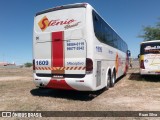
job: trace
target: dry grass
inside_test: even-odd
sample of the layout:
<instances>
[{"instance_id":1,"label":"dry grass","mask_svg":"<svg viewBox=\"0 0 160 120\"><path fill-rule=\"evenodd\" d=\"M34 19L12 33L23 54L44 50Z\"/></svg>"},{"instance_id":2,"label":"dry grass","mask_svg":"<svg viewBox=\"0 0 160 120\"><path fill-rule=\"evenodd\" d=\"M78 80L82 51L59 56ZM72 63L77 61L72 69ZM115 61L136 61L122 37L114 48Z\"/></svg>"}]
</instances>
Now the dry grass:
<instances>
[{"instance_id":1,"label":"dry grass","mask_svg":"<svg viewBox=\"0 0 160 120\"><path fill-rule=\"evenodd\" d=\"M16 68L12 67L14 68L10 67L5 67L7 68L3 67L0 67L0 77L6 77L19 76L23 76L21 77L28 76L26 77L31 76L32 76L32 68L17 68L19 67Z\"/></svg>"},{"instance_id":2,"label":"dry grass","mask_svg":"<svg viewBox=\"0 0 160 120\"><path fill-rule=\"evenodd\" d=\"M32 79L32 70L27 68L22 68L10 69L0 68L0 80L1 78L0 85L0 111L39 111L160 111L160 81L159 77L151 77L146 79L141 77L138 73L138 69L131 69L126 76L122 78L116 83L114 88L110 88L109 90L105 91L103 90L90 94L84 92L70 91L57 90L47 89L37 89L34 85ZM18 77L18 79L12 80L7 80L2 78L6 77ZM139 120L137 117L132 119ZM90 117L85 119L91 119ZM98 119L104 119L103 117ZM60 117L56 119L61 119Z\"/></svg>"}]
</instances>

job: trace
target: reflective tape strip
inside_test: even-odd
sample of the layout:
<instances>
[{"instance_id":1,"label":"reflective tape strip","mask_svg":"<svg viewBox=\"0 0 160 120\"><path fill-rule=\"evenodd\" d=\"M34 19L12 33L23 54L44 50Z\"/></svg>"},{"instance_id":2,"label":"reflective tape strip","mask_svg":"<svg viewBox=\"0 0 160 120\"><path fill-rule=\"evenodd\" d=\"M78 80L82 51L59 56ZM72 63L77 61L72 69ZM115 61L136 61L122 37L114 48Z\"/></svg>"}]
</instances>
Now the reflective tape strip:
<instances>
[{"instance_id":1,"label":"reflective tape strip","mask_svg":"<svg viewBox=\"0 0 160 120\"><path fill-rule=\"evenodd\" d=\"M73 69L76 70L78 68L76 67Z\"/></svg>"},{"instance_id":2,"label":"reflective tape strip","mask_svg":"<svg viewBox=\"0 0 160 120\"><path fill-rule=\"evenodd\" d=\"M87 67L83 67L82 70L85 70L86 68Z\"/></svg>"},{"instance_id":3,"label":"reflective tape strip","mask_svg":"<svg viewBox=\"0 0 160 120\"><path fill-rule=\"evenodd\" d=\"M35 70L60 70L58 71L67 70L85 70L86 67L80 67L82 66L78 67L35 67Z\"/></svg>"},{"instance_id":4,"label":"reflective tape strip","mask_svg":"<svg viewBox=\"0 0 160 120\"><path fill-rule=\"evenodd\" d=\"M82 67L79 67L78 70L81 70Z\"/></svg>"},{"instance_id":5,"label":"reflective tape strip","mask_svg":"<svg viewBox=\"0 0 160 120\"><path fill-rule=\"evenodd\" d=\"M59 70L64 70L64 67L60 67L62 68L59 68Z\"/></svg>"},{"instance_id":6,"label":"reflective tape strip","mask_svg":"<svg viewBox=\"0 0 160 120\"><path fill-rule=\"evenodd\" d=\"M72 68L74 67L70 67L70 70L74 69Z\"/></svg>"},{"instance_id":7,"label":"reflective tape strip","mask_svg":"<svg viewBox=\"0 0 160 120\"><path fill-rule=\"evenodd\" d=\"M50 69L52 68L48 67L49 70L52 70Z\"/></svg>"},{"instance_id":8,"label":"reflective tape strip","mask_svg":"<svg viewBox=\"0 0 160 120\"><path fill-rule=\"evenodd\" d=\"M70 68L68 67L67 66L65 70L68 70Z\"/></svg>"}]
</instances>

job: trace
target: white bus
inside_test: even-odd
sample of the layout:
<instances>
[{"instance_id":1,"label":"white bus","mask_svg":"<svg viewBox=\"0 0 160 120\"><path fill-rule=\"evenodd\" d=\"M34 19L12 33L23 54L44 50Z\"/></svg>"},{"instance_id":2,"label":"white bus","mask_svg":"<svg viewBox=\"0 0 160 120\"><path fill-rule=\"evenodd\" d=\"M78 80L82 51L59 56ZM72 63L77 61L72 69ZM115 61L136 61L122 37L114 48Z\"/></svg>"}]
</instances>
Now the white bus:
<instances>
[{"instance_id":1,"label":"white bus","mask_svg":"<svg viewBox=\"0 0 160 120\"><path fill-rule=\"evenodd\" d=\"M157 75L159 74L160 76L160 40L154 40L150 41L142 42L140 46L140 53L139 57L140 63L140 74L143 75Z\"/></svg>"},{"instance_id":2,"label":"white bus","mask_svg":"<svg viewBox=\"0 0 160 120\"><path fill-rule=\"evenodd\" d=\"M113 87L115 83L116 79L123 75L127 72L128 64L127 50L128 50L127 44L122 40L119 36L100 16L93 8L92 6L87 3L78 3L69 5L61 6L53 8L39 12L35 15L34 22L33 45L33 60L34 82L37 87L43 87L57 89L75 90L82 91L95 91L107 87L105 88Z\"/></svg>"}]
</instances>

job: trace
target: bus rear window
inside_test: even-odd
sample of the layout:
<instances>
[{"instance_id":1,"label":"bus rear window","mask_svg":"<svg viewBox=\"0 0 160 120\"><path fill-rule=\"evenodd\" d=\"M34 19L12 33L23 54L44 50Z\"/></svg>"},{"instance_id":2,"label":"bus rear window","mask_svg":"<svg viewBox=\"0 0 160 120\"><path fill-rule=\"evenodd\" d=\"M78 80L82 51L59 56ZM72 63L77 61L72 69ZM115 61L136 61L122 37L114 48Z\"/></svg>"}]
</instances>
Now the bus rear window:
<instances>
[{"instance_id":1,"label":"bus rear window","mask_svg":"<svg viewBox=\"0 0 160 120\"><path fill-rule=\"evenodd\" d=\"M42 14L38 15L35 17L34 30L37 32L48 32L61 31L73 29L77 29L82 27L84 26L85 18L85 8L83 7L79 8L73 8L65 9L49 12Z\"/></svg>"},{"instance_id":2,"label":"bus rear window","mask_svg":"<svg viewBox=\"0 0 160 120\"><path fill-rule=\"evenodd\" d=\"M160 43L159 42L156 42L152 43L145 43L144 45L144 42L141 46L140 53L143 54L160 54Z\"/></svg>"}]
</instances>

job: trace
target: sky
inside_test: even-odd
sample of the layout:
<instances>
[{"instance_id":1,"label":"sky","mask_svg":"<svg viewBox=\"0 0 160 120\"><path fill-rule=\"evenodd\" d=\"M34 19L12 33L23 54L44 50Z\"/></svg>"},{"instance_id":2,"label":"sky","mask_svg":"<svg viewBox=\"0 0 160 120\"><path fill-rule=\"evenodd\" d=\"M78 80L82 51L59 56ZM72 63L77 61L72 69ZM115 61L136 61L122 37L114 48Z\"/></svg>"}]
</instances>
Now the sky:
<instances>
[{"instance_id":1,"label":"sky","mask_svg":"<svg viewBox=\"0 0 160 120\"><path fill-rule=\"evenodd\" d=\"M128 45L128 47L132 54L132 57L136 57L139 53L139 46L143 39L137 36L143 34L143 26L154 26L158 22L158 18L160 18L160 0L0 0L0 61L14 62L17 64L22 64L28 62L32 62L32 47L33 27L34 17L37 12L50 8L62 5L76 3L86 2L92 5L96 10L107 22L121 37Z\"/></svg>"}]
</instances>

